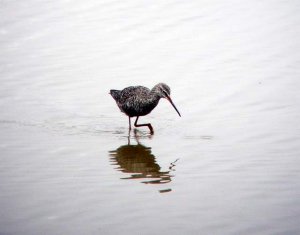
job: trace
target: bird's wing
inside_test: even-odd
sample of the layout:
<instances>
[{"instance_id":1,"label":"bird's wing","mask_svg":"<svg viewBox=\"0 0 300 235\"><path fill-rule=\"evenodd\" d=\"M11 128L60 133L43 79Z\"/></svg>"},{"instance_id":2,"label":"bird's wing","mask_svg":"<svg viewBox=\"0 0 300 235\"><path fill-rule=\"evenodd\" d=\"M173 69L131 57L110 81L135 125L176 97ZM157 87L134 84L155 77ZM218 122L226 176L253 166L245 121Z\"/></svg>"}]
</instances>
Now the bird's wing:
<instances>
[{"instance_id":1,"label":"bird's wing","mask_svg":"<svg viewBox=\"0 0 300 235\"><path fill-rule=\"evenodd\" d=\"M130 86L132 87L128 87L122 90L120 100L121 103L125 103L126 102L130 99L134 99L138 98L142 99L143 97L147 97L150 91L151 90L147 88L142 86Z\"/></svg>"}]
</instances>

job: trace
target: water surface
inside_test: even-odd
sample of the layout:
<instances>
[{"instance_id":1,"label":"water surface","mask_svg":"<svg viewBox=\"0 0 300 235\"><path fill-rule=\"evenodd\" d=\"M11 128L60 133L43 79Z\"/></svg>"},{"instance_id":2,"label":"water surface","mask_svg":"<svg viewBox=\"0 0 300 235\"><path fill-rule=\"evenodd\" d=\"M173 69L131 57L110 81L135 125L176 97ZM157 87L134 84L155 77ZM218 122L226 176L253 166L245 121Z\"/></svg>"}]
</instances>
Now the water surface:
<instances>
[{"instance_id":1,"label":"water surface","mask_svg":"<svg viewBox=\"0 0 300 235\"><path fill-rule=\"evenodd\" d=\"M0 14L0 110L0 208L0 234L250 234L300 234L298 219L300 215L300 172L299 168L300 142L300 79L299 16L300 4L296 1L153 1L42 1L1 1ZM121 89L130 85L143 85L150 88L159 82L165 82L172 88L171 96L182 115L181 119L166 100L161 100L158 106L150 115L140 118L140 122L151 122L156 132L151 136L146 127L128 133L128 118L121 113L108 93L110 89Z\"/></svg>"}]
</instances>

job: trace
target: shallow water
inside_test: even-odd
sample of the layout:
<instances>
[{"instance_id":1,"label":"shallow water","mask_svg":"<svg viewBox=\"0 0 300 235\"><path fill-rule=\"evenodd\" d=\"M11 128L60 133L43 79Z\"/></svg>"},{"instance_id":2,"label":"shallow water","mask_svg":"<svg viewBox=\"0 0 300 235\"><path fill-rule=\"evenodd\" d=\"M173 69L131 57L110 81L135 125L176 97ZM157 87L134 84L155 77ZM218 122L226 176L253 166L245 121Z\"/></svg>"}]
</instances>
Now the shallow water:
<instances>
[{"instance_id":1,"label":"shallow water","mask_svg":"<svg viewBox=\"0 0 300 235\"><path fill-rule=\"evenodd\" d=\"M0 69L1 73L0 102L0 162L0 234L241 234L300 234L300 172L299 168L300 142L300 79L299 16L300 4L296 1L153 1L149 2L133 1L30 1L1 1L0 6ZM171 87L173 100L181 113L181 119L166 100L161 100L158 106L150 115L140 118L140 122L151 122L156 132L151 136L145 127L128 133L128 118L121 113L108 93L110 89L121 89L130 85L142 85L152 88L157 82L165 82Z\"/></svg>"}]
</instances>

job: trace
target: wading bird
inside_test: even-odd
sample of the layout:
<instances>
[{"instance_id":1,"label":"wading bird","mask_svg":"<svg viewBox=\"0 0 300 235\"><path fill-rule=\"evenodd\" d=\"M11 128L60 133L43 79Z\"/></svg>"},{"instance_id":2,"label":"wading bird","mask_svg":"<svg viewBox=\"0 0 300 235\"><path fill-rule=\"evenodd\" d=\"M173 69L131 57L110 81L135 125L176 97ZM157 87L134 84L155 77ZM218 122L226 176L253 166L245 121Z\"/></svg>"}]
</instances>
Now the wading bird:
<instances>
[{"instance_id":1,"label":"wading bird","mask_svg":"<svg viewBox=\"0 0 300 235\"><path fill-rule=\"evenodd\" d=\"M125 113L129 118L129 130L131 130L131 117L136 117L134 125L136 127L148 126L152 135L154 133L152 125L150 123L144 124L136 124L140 116L144 116L148 114L156 107L159 102L160 98L166 98L171 104L179 115L181 116L175 105L170 97L170 90L169 86L163 83L158 83L160 84L155 85L151 90L145 87L141 86L132 86L125 88L122 90L110 90L110 94L115 100L121 112Z\"/></svg>"}]
</instances>

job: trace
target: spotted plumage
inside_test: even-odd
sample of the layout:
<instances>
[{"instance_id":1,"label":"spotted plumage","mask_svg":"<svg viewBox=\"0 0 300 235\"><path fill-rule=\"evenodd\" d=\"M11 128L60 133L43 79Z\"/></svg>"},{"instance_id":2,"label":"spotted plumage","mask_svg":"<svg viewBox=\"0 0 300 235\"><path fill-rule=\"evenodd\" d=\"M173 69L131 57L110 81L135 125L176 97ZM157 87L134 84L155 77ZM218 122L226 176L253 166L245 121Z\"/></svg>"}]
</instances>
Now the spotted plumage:
<instances>
[{"instance_id":1,"label":"spotted plumage","mask_svg":"<svg viewBox=\"0 0 300 235\"><path fill-rule=\"evenodd\" d=\"M122 90L110 90L110 93L115 100L120 110L124 113L129 117L129 127L131 130L131 123L130 118L136 116L135 126L137 127L144 126L148 126L151 133L153 133L153 129L150 123L146 124L137 124L137 119L138 121L139 116L144 116L150 113L158 104L160 99L164 98L168 99L179 115L180 117L180 114L170 97L170 90L169 86L163 83L158 83L160 84L155 85L151 90L145 87L141 86L131 86L126 88Z\"/></svg>"}]
</instances>

